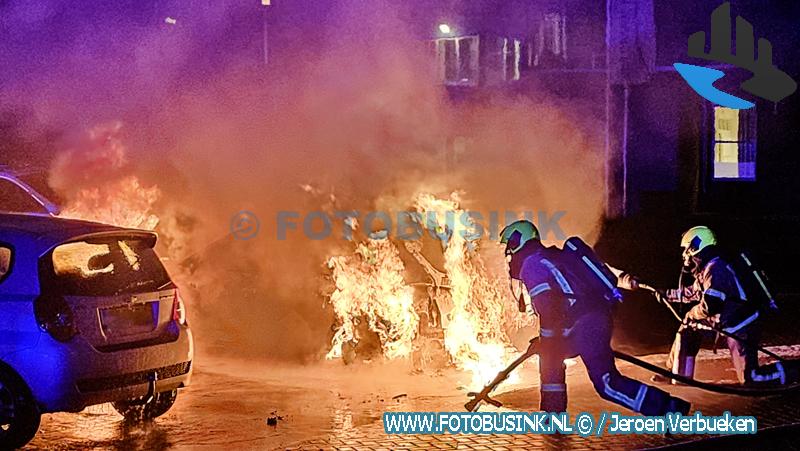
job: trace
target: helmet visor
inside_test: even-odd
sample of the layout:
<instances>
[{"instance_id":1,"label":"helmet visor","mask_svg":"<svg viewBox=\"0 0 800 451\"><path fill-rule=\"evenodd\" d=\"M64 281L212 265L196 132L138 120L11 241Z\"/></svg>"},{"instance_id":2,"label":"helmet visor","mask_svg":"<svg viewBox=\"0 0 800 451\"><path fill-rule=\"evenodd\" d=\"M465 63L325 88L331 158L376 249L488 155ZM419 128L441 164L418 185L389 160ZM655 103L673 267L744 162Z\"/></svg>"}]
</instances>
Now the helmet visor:
<instances>
[{"instance_id":1,"label":"helmet visor","mask_svg":"<svg viewBox=\"0 0 800 451\"><path fill-rule=\"evenodd\" d=\"M505 254L510 255L514 253L519 250L522 238L522 234L518 231L514 231L507 240L506 245Z\"/></svg>"}]
</instances>

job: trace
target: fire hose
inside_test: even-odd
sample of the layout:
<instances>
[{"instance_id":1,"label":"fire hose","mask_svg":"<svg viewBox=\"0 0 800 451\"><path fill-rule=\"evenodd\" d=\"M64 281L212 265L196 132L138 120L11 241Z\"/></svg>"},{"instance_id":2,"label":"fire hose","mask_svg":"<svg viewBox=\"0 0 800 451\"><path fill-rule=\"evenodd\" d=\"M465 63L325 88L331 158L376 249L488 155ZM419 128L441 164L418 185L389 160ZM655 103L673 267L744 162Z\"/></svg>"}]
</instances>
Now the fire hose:
<instances>
[{"instance_id":1,"label":"fire hose","mask_svg":"<svg viewBox=\"0 0 800 451\"><path fill-rule=\"evenodd\" d=\"M707 391L724 394L728 394L751 397L759 397L776 395L794 391L800 388L800 383L797 383L785 386L768 388L751 387L747 387L736 384L718 384L701 381L674 373L662 367L650 363L628 354L617 351L613 351L614 356L619 359L625 361L662 376L673 379L689 386Z\"/></svg>"},{"instance_id":2,"label":"fire hose","mask_svg":"<svg viewBox=\"0 0 800 451\"><path fill-rule=\"evenodd\" d=\"M749 387L736 384L719 384L700 381L693 378L674 373L667 369L640 359L632 355L614 350L613 354L615 358L622 360L649 371L682 383L688 386L711 392L749 397L757 397L772 396L792 392L800 389L800 383L777 387ZM495 388L508 378L509 374L518 366L532 356L537 354L539 337L535 337L530 342L528 349L516 359L506 368L499 372L495 378L479 392L471 392L467 395L473 399L465 404L466 411L477 411L482 402L486 402L498 408L502 406L501 402L489 397ZM682 324L683 320L665 298L663 294L649 285L639 283L639 287L654 294L659 302L665 305ZM713 326L703 325L703 327L739 341L744 341L740 337ZM785 359L758 345L757 349L769 356L785 363Z\"/></svg>"},{"instance_id":3,"label":"fire hose","mask_svg":"<svg viewBox=\"0 0 800 451\"><path fill-rule=\"evenodd\" d=\"M744 387L740 385L708 383L674 373L666 369L642 360L634 356L617 351L613 351L615 357L650 371L694 387L704 390L718 393L757 397L781 394L794 391L800 388L800 382L780 387ZM662 292L647 284L639 283L639 287L654 294L658 302L666 306L675 318L683 324L684 320L675 310ZM746 343L744 339L721 328L711 325L694 323L699 327L716 332L721 335ZM784 364L787 360L761 346L756 346L756 349L769 356L778 360Z\"/></svg>"},{"instance_id":4,"label":"fire hose","mask_svg":"<svg viewBox=\"0 0 800 451\"><path fill-rule=\"evenodd\" d=\"M684 319L678 314L674 308L666 298L666 296L660 291L647 284L639 283L638 287L654 294L659 303L663 304L679 322L684 323ZM688 324L699 328L709 330L717 333L723 336L731 338L743 343L748 344L746 340L732 333L728 332L721 328L711 325L695 322ZM761 346L756 346L757 349L765 354L782 362L786 361L785 359L778 355Z\"/></svg>"}]
</instances>

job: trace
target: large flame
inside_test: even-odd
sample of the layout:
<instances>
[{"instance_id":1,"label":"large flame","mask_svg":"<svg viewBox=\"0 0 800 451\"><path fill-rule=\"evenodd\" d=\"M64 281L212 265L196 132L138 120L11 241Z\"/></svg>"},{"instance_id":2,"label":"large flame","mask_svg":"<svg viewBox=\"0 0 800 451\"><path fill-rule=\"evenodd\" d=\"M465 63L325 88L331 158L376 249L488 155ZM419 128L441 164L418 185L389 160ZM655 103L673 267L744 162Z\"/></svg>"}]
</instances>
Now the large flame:
<instances>
[{"instance_id":1,"label":"large flame","mask_svg":"<svg viewBox=\"0 0 800 451\"><path fill-rule=\"evenodd\" d=\"M154 206L161 196L161 190L156 186L144 186L136 175L131 173L125 145L121 136L122 122L112 122L93 127L84 134L75 146L61 153L55 161L51 172L50 183L66 200L61 216L107 223L124 227L155 229L160 219L154 212Z\"/></svg>"},{"instance_id":2,"label":"large flame","mask_svg":"<svg viewBox=\"0 0 800 451\"><path fill-rule=\"evenodd\" d=\"M490 278L477 251L478 242L474 227L461 209L458 194L454 193L445 200L424 192L416 197L414 204L424 229L440 238L444 259L444 269L449 281L449 305L440 305L443 317L441 323L444 330L444 346L453 365L472 374L471 387L480 387L493 378L510 361L512 348L506 332L509 316L515 324L528 323L506 309L504 298L501 294L499 281ZM328 262L336 288L329 299L341 324L335 334L328 358L341 357L343 343L356 338L355 324L361 316L368 318L370 328L380 336L385 358L405 357L410 354L419 323L419 315L414 311L413 292L403 277L404 267L396 247L390 239L370 240L365 244L358 244L355 255L331 257Z\"/></svg>"},{"instance_id":3,"label":"large flame","mask_svg":"<svg viewBox=\"0 0 800 451\"><path fill-rule=\"evenodd\" d=\"M357 340L356 331L356 321L363 317L368 321L370 329L379 335L384 354L388 358L405 357L411 354L412 342L416 335L419 319L413 307L413 290L403 279L404 266L397 249L389 240L369 240L364 244L359 244L355 255L329 258L328 265L332 270L336 288L330 299L337 317L343 322L334 335L332 348L326 358L336 358L342 356L342 346L345 342Z\"/></svg>"},{"instance_id":4,"label":"large flame","mask_svg":"<svg viewBox=\"0 0 800 451\"><path fill-rule=\"evenodd\" d=\"M447 286L438 296L444 348L452 364L471 375L470 387L477 388L489 381L511 360L513 349L506 330L530 324L532 319L507 308L500 281L490 277L478 252L480 237L474 236L475 228L461 207L458 192L442 199L422 192L412 202L425 233L434 233L440 240ZM420 306L415 304L413 287L404 277L406 270L397 245L390 239L368 239L356 244L352 254L329 257L327 263L335 286L329 300L339 322L327 358L343 357L343 345L360 341L359 331L365 326L378 337L383 356L388 359L409 357L414 352L420 330ZM153 229L160 223L155 207L161 196L158 186L144 186L137 177L126 170L125 149L117 135L119 125L95 128L88 134L86 148L68 151L55 165L53 180L67 201L62 215L131 227ZM357 228L356 221L349 226Z\"/></svg>"},{"instance_id":5,"label":"large flame","mask_svg":"<svg viewBox=\"0 0 800 451\"><path fill-rule=\"evenodd\" d=\"M510 342L505 332L505 301L501 295L496 281L491 281L476 250L477 242L471 237L474 232L472 223L461 208L458 193L451 194L450 199L438 199L432 195L424 193L418 196L415 205L429 227L435 226L444 246L445 268L451 286L452 310L446 314L445 347L456 365L472 373L472 387L478 387L490 380L507 365Z\"/></svg>"},{"instance_id":6,"label":"large flame","mask_svg":"<svg viewBox=\"0 0 800 451\"><path fill-rule=\"evenodd\" d=\"M107 223L123 227L128 227L154 230L160 220L157 215L153 213L153 204L162 196L158 186L144 187L136 176L131 175L112 182L108 182L102 186L88 187L78 190L61 213L61 216Z\"/></svg>"}]
</instances>

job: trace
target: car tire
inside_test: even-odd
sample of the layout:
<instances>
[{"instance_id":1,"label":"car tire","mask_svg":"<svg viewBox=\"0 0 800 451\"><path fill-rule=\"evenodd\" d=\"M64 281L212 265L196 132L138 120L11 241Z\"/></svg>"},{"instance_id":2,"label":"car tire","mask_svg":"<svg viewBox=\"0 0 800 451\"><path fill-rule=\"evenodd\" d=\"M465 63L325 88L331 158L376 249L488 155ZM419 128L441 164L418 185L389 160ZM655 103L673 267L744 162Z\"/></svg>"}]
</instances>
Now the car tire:
<instances>
[{"instance_id":1,"label":"car tire","mask_svg":"<svg viewBox=\"0 0 800 451\"><path fill-rule=\"evenodd\" d=\"M142 403L143 398L138 398L127 400L112 402L112 405L117 412L124 417L127 422L135 422L150 421L167 413L174 404L177 398L178 390L177 389L170 391L162 392L154 394L153 399L147 403Z\"/></svg>"},{"instance_id":2,"label":"car tire","mask_svg":"<svg viewBox=\"0 0 800 451\"><path fill-rule=\"evenodd\" d=\"M10 450L22 447L32 440L36 434L40 425L41 413L28 387L16 373L0 365L0 450Z\"/></svg>"}]
</instances>

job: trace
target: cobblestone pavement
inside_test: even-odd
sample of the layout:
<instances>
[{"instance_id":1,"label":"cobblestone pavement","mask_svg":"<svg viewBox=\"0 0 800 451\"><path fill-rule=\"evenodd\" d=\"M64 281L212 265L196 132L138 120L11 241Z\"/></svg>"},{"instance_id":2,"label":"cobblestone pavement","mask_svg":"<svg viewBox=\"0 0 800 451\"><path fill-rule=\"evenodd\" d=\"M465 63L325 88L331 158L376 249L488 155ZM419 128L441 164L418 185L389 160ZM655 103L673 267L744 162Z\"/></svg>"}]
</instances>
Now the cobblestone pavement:
<instances>
[{"instance_id":1,"label":"cobblestone pavement","mask_svg":"<svg viewBox=\"0 0 800 451\"><path fill-rule=\"evenodd\" d=\"M756 437L669 436L657 435L610 435L583 437L576 435L386 435L380 422L344 431L332 433L329 437L295 443L285 449L320 450L376 450L421 449L496 450L539 449L558 450L563 449L590 450L654 448L682 444L681 448L726 449L800 449L800 435L797 427L788 428L784 426L800 423L800 391L767 398L758 398L718 395L683 386L659 385L664 389L693 402L693 409L708 415L717 415L729 410L734 415L754 415L757 419L760 432ZM580 364L568 372L569 398L569 410L572 415L585 411L598 415L602 411L616 411L626 414L632 413L599 398L591 386ZM705 352L699 366L697 378L707 380L719 379L720 374L725 382L731 382L734 377L725 353L715 355ZM534 387L513 390L496 396L504 405L503 409L522 411L536 410L538 402L538 389ZM650 377L649 373L624 363L620 368L623 373L645 381ZM459 411L459 406L447 406L431 410L444 411ZM647 360L658 361L660 357L653 356ZM488 411L492 407L483 407Z\"/></svg>"},{"instance_id":2,"label":"cobblestone pavement","mask_svg":"<svg viewBox=\"0 0 800 451\"><path fill-rule=\"evenodd\" d=\"M345 366L331 361L303 367L280 367L256 361L224 360L206 358L199 365L191 386L182 392L174 408L165 416L150 424L127 426L109 405L95 406L77 414L62 413L44 416L39 434L27 449L52 451L121 450L259 450L282 449L334 450L425 449L634 449L687 443L698 447L697 440L706 437L645 435L591 437L528 435L476 436L389 436L384 433L380 415L386 411L437 411L460 412L467 400L462 383L470 378L464 373L449 369L435 374L410 374L410 367L397 362ZM736 415L755 415L761 432L770 427L799 423L800 392L765 399L717 395L686 387L661 386L667 390L690 401L705 414L720 414L727 410ZM534 411L538 406L538 368L535 360L530 360L515 373L520 380L495 396L508 411ZM581 363L567 369L571 413L611 411L631 414L599 398L589 383ZM715 443L722 449L791 449L799 432L793 428L789 434L759 432L760 444L741 436L702 442L706 450ZM733 380L726 355L704 352L699 361L698 378L705 380ZM622 373L646 381L651 375L628 364L619 364ZM796 354L797 349L781 348L780 354ZM664 356L651 356L647 359L655 363Z\"/></svg>"}]
</instances>

